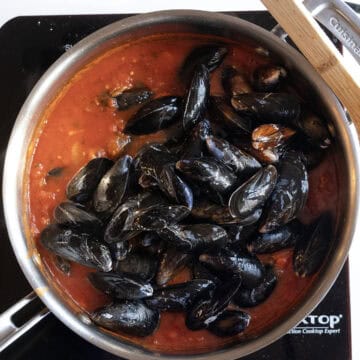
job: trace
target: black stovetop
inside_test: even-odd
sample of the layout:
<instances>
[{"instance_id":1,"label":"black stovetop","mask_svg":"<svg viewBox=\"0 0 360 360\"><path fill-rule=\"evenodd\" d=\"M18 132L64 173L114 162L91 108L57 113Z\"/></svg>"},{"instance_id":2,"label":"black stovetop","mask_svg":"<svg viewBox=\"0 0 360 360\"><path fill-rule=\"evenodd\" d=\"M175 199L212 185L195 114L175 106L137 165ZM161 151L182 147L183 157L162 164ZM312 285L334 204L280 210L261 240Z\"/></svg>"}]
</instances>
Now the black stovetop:
<instances>
[{"instance_id":1,"label":"black stovetop","mask_svg":"<svg viewBox=\"0 0 360 360\"><path fill-rule=\"evenodd\" d=\"M96 15L92 16L42 16L21 17L11 20L0 29L0 77L2 85L0 100L0 166L2 172L5 151L11 129L22 104L36 82L45 71L64 51L87 35L103 26L127 16L128 15ZM250 360L306 360L310 359L343 360L351 359L351 348L348 265L346 264L332 289L315 311L287 335L268 347L243 359ZM95 347L75 334L51 314L19 340L0 354L0 359L11 360L20 359L24 360L33 359L41 360L50 358L54 360L87 359L92 360L117 359L117 357ZM10 245L5 226L1 198L0 217L0 313L31 291L30 287L18 266ZM234 15L269 29L277 23L267 12L241 12Z\"/></svg>"}]
</instances>

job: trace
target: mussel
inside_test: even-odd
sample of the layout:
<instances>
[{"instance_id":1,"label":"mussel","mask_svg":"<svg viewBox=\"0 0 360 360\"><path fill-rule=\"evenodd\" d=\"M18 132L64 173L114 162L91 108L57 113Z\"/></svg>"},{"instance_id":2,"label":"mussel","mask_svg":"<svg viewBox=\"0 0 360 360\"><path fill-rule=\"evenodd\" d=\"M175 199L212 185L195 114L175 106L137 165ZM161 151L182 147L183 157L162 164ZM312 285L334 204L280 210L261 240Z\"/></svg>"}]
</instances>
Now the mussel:
<instances>
[{"instance_id":1,"label":"mussel","mask_svg":"<svg viewBox=\"0 0 360 360\"><path fill-rule=\"evenodd\" d=\"M140 299L152 296L153 293L153 289L151 285L140 278L134 275L126 274L121 274L109 272L94 272L87 275L90 281L93 286L106 294L112 297L120 300L125 299L131 300L134 299Z\"/></svg>"},{"instance_id":2,"label":"mussel","mask_svg":"<svg viewBox=\"0 0 360 360\"><path fill-rule=\"evenodd\" d=\"M60 227L58 224L50 224L41 232L40 239L41 244L48 250L65 259L106 272L110 271L112 268L112 261L109 249L106 245L102 243L91 234L81 231L73 229Z\"/></svg>"},{"instance_id":3,"label":"mussel","mask_svg":"<svg viewBox=\"0 0 360 360\"><path fill-rule=\"evenodd\" d=\"M114 94L113 93L114 105L118 110L126 110L131 107L137 105L141 104L149 100L153 95L152 91L148 88L144 86L140 87L136 87L125 90L120 93Z\"/></svg>"},{"instance_id":4,"label":"mussel","mask_svg":"<svg viewBox=\"0 0 360 360\"><path fill-rule=\"evenodd\" d=\"M277 283L277 278L272 267L268 264L265 268L265 274L263 279L261 283L257 287L250 289L245 288L241 287L234 296L233 300L235 304L241 307L251 307L256 306L264 301L270 296L274 289Z\"/></svg>"},{"instance_id":5,"label":"mussel","mask_svg":"<svg viewBox=\"0 0 360 360\"><path fill-rule=\"evenodd\" d=\"M128 155L125 155L115 162L115 163L106 173L102 178L94 193L93 202L93 206L96 212L101 214L106 213L111 215L120 204L128 187L132 161L132 157Z\"/></svg>"},{"instance_id":6,"label":"mussel","mask_svg":"<svg viewBox=\"0 0 360 360\"><path fill-rule=\"evenodd\" d=\"M282 66L270 65L264 65L256 68L252 75L252 85L256 91L263 92L267 92L276 90L279 86L282 81L287 75L287 71Z\"/></svg>"},{"instance_id":7,"label":"mussel","mask_svg":"<svg viewBox=\"0 0 360 360\"><path fill-rule=\"evenodd\" d=\"M225 249L221 249L216 252L212 252L204 253L199 256L199 261L214 270L238 276L242 281L242 286L249 288L254 288L260 284L264 275L264 267L258 258L239 251L236 253L233 251Z\"/></svg>"},{"instance_id":8,"label":"mussel","mask_svg":"<svg viewBox=\"0 0 360 360\"><path fill-rule=\"evenodd\" d=\"M168 127L179 119L180 111L181 98L173 96L166 96L151 101L142 106L128 121L123 131L128 134L139 135L149 134Z\"/></svg>"},{"instance_id":9,"label":"mussel","mask_svg":"<svg viewBox=\"0 0 360 360\"><path fill-rule=\"evenodd\" d=\"M201 296L203 292L211 292L215 289L215 284L211 280L199 279L195 279L185 283L181 283L165 287L155 290L153 296L146 300L146 304L151 308L156 309L163 311L183 311L194 302L197 298Z\"/></svg>"},{"instance_id":10,"label":"mussel","mask_svg":"<svg viewBox=\"0 0 360 360\"><path fill-rule=\"evenodd\" d=\"M185 97L184 101L182 118L182 122L184 130L186 131L195 126L202 118L205 113L210 91L209 76L209 71L204 65L200 65L195 69L189 89Z\"/></svg>"},{"instance_id":11,"label":"mussel","mask_svg":"<svg viewBox=\"0 0 360 360\"><path fill-rule=\"evenodd\" d=\"M220 314L216 320L209 325L209 330L216 335L221 337L232 336L236 335L244 331L248 326L250 322L251 316L247 313L243 311L237 310L227 310Z\"/></svg>"},{"instance_id":12,"label":"mussel","mask_svg":"<svg viewBox=\"0 0 360 360\"><path fill-rule=\"evenodd\" d=\"M232 66L226 66L222 72L222 84L225 91L228 96L231 97L238 94L249 93L253 91L250 83L245 73L239 70Z\"/></svg>"},{"instance_id":13,"label":"mussel","mask_svg":"<svg viewBox=\"0 0 360 360\"><path fill-rule=\"evenodd\" d=\"M217 287L213 293L209 292L204 292L202 296L190 306L186 313L186 326L192 330L197 330L206 328L218 318L224 311L234 295L240 287L241 280L235 278L228 281Z\"/></svg>"},{"instance_id":14,"label":"mussel","mask_svg":"<svg viewBox=\"0 0 360 360\"><path fill-rule=\"evenodd\" d=\"M277 169L272 165L268 165L266 168L262 168L249 179L233 192L229 200L229 209L232 216L239 218L246 218L252 215L255 211L263 206L273 190L276 184L277 176Z\"/></svg>"},{"instance_id":15,"label":"mussel","mask_svg":"<svg viewBox=\"0 0 360 360\"><path fill-rule=\"evenodd\" d=\"M126 301L118 303L112 304L99 309L92 313L91 317L94 323L107 329L115 331L119 330L125 333L136 336L144 337L153 333L157 327L159 322L160 316L159 312L156 310L150 309L140 301Z\"/></svg>"},{"instance_id":16,"label":"mussel","mask_svg":"<svg viewBox=\"0 0 360 360\"><path fill-rule=\"evenodd\" d=\"M188 264L191 259L191 255L181 252L174 248L169 248L162 253L159 264L158 271L156 277L156 285L162 286L169 282L174 276L178 273Z\"/></svg>"},{"instance_id":17,"label":"mussel","mask_svg":"<svg viewBox=\"0 0 360 360\"><path fill-rule=\"evenodd\" d=\"M84 203L91 199L95 190L104 174L110 169L114 162L106 158L95 158L89 162L76 173L70 181L67 186L66 193L67 198L75 202Z\"/></svg>"},{"instance_id":18,"label":"mussel","mask_svg":"<svg viewBox=\"0 0 360 360\"><path fill-rule=\"evenodd\" d=\"M209 72L211 72L217 68L221 63L226 55L228 51L225 47L213 44L207 44L195 48L188 54L183 63L179 72L179 74L182 80L187 82L193 74L197 66L204 65Z\"/></svg>"},{"instance_id":19,"label":"mussel","mask_svg":"<svg viewBox=\"0 0 360 360\"><path fill-rule=\"evenodd\" d=\"M283 123L288 123L298 117L301 109L299 100L294 95L286 93L250 93L248 94L241 94L233 96L231 100L231 103L234 108L239 114L248 116L261 124L267 122L274 123L278 122Z\"/></svg>"},{"instance_id":20,"label":"mussel","mask_svg":"<svg viewBox=\"0 0 360 360\"><path fill-rule=\"evenodd\" d=\"M293 259L293 265L295 273L299 276L303 277L311 275L318 271L325 259L329 251L333 235L333 220L332 215L328 212L326 212L308 226L303 235L299 237L294 250Z\"/></svg>"},{"instance_id":21,"label":"mussel","mask_svg":"<svg viewBox=\"0 0 360 360\"><path fill-rule=\"evenodd\" d=\"M277 182L266 207L265 216L259 230L262 233L272 231L281 226L286 224L296 217L301 209L304 207L307 197L309 185L308 182L308 174L299 154L293 151L290 151L283 156L279 169Z\"/></svg>"},{"instance_id":22,"label":"mussel","mask_svg":"<svg viewBox=\"0 0 360 360\"><path fill-rule=\"evenodd\" d=\"M209 153L213 156L218 160L222 162L230 168L236 173L242 176L247 176L251 175L255 172L261 168L261 164L252 156L232 145L224 139L217 138L213 136L209 136L206 140L206 143Z\"/></svg>"},{"instance_id":23,"label":"mussel","mask_svg":"<svg viewBox=\"0 0 360 360\"><path fill-rule=\"evenodd\" d=\"M91 213L85 210L85 208L83 205L75 203L68 201L59 204L54 210L54 218L57 223L64 226L75 228L80 228L90 230L97 231L103 226L102 221L98 217Z\"/></svg>"},{"instance_id":24,"label":"mussel","mask_svg":"<svg viewBox=\"0 0 360 360\"><path fill-rule=\"evenodd\" d=\"M207 248L224 246L228 240L226 231L220 226L212 224L191 224L187 225L177 225L169 226L160 231L159 234L161 238L165 240L172 246L185 251L192 251Z\"/></svg>"}]
</instances>

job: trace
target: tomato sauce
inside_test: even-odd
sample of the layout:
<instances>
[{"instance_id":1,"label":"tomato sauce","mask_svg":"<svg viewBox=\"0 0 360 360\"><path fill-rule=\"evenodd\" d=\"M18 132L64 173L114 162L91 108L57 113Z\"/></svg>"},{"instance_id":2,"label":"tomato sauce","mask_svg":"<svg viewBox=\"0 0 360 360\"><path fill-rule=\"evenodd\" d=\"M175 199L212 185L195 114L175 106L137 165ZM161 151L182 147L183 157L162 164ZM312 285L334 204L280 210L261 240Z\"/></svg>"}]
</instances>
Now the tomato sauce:
<instances>
[{"instance_id":1,"label":"tomato sauce","mask_svg":"<svg viewBox=\"0 0 360 360\"><path fill-rule=\"evenodd\" d=\"M68 182L75 173L92 158L102 156L114 159L125 153L132 155L146 142L162 141L170 135L165 131L143 136L134 137L124 150L123 146L128 140L122 131L130 115L136 111L137 107L122 112L102 105L99 99L104 92L129 88L138 84L146 85L159 97L167 95L184 95L185 89L178 77L178 71L185 56L196 46L210 42L207 38L186 34L160 36L140 41L111 50L90 64L75 76L48 108L40 122L30 149L28 165L27 190L25 197L29 209L26 215L32 238L40 255L45 272L62 294L80 311L90 312L111 300L93 287L87 279L87 274L93 270L77 264L72 264L71 275L66 277L54 264L54 256L45 250L39 242L39 235L43 228L52 221L53 210L65 198L65 190ZM263 263L273 263L279 281L271 297L255 308L244 309L251 314L251 323L244 333L232 338L220 338L205 330L191 331L186 328L183 313L162 313L159 329L146 338L135 338L122 334L118 335L149 349L169 353L195 353L218 349L227 344L258 336L273 326L293 310L317 277L300 278L295 275L292 268L292 250L284 250L273 254L260 256ZM310 173L310 192L307 204L301 216L303 221L309 222L325 210L336 211L338 193L334 160L329 156L320 166ZM261 64L269 62L268 58L256 52L253 45L245 43L228 43L229 52L223 64L211 76L211 93L221 95L220 75L223 67L230 64L249 72ZM189 269L185 269L172 282L182 282L190 277ZM58 167L63 169L59 176L48 176L48 171Z\"/></svg>"}]
</instances>

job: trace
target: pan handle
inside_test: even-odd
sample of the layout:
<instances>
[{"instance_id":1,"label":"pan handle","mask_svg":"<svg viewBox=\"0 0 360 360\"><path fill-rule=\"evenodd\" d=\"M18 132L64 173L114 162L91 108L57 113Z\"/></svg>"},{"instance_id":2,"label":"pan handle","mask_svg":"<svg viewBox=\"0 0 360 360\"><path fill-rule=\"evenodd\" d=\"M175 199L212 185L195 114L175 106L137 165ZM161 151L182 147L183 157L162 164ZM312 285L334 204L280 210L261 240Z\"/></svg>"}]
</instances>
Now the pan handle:
<instances>
[{"instance_id":1,"label":"pan handle","mask_svg":"<svg viewBox=\"0 0 360 360\"><path fill-rule=\"evenodd\" d=\"M360 19L356 12L352 10L350 6L340 0L305 0L304 3L305 6L316 20L317 20L329 30L348 50L352 54L356 61L360 64Z\"/></svg>"},{"instance_id":2,"label":"pan handle","mask_svg":"<svg viewBox=\"0 0 360 360\"><path fill-rule=\"evenodd\" d=\"M0 315L0 353L5 349L49 314L49 310L45 307L34 292L32 292L26 296Z\"/></svg>"}]
</instances>

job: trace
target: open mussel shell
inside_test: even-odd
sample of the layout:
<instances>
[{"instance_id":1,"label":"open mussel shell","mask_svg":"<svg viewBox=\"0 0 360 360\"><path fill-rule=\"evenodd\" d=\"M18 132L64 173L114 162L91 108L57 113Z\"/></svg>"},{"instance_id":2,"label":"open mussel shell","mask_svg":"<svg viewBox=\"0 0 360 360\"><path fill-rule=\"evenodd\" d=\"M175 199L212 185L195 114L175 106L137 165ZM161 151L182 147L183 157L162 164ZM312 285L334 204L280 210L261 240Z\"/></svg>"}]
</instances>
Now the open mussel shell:
<instances>
[{"instance_id":1,"label":"open mussel shell","mask_svg":"<svg viewBox=\"0 0 360 360\"><path fill-rule=\"evenodd\" d=\"M113 97L114 101L114 106L119 110L127 110L133 106L141 104L149 100L153 95L152 91L148 88L143 86L144 87L136 87L122 91L122 92L117 94Z\"/></svg>"},{"instance_id":2,"label":"open mussel shell","mask_svg":"<svg viewBox=\"0 0 360 360\"><path fill-rule=\"evenodd\" d=\"M333 235L333 219L330 213L327 212L323 214L305 229L303 236L299 237L294 250L293 259L293 265L295 273L299 276L303 277L311 275L318 271L321 266L324 262L329 251Z\"/></svg>"},{"instance_id":3,"label":"open mussel shell","mask_svg":"<svg viewBox=\"0 0 360 360\"><path fill-rule=\"evenodd\" d=\"M266 92L273 91L277 89L281 83L283 79L285 79L287 75L287 71L282 66L270 65L264 65L256 68L252 75L252 85L255 90L261 92Z\"/></svg>"},{"instance_id":4,"label":"open mussel shell","mask_svg":"<svg viewBox=\"0 0 360 360\"><path fill-rule=\"evenodd\" d=\"M138 277L145 281L151 281L156 274L158 263L157 257L152 256L149 252L143 251L138 250L130 253L122 260L115 263L114 269L117 273L133 275Z\"/></svg>"},{"instance_id":5,"label":"open mussel shell","mask_svg":"<svg viewBox=\"0 0 360 360\"><path fill-rule=\"evenodd\" d=\"M227 310L220 314L216 320L209 325L209 330L216 335L222 337L230 336L234 336L244 331L248 326L250 322L251 318L250 314L239 310Z\"/></svg>"},{"instance_id":6,"label":"open mussel shell","mask_svg":"<svg viewBox=\"0 0 360 360\"><path fill-rule=\"evenodd\" d=\"M92 198L93 194L101 179L104 175L113 165L113 161L109 159L105 158L95 158L89 162L76 173L70 181L67 186L66 193L67 198L75 202L84 203L88 201Z\"/></svg>"},{"instance_id":7,"label":"open mussel shell","mask_svg":"<svg viewBox=\"0 0 360 360\"><path fill-rule=\"evenodd\" d=\"M123 302L117 303L106 306L97 310L91 314L91 318L94 322L96 324L109 330L117 331L119 330L127 334L144 337L153 333L157 327L159 322L160 316L159 311L151 309L144 305L144 303L140 301L125 301Z\"/></svg>"},{"instance_id":8,"label":"open mussel shell","mask_svg":"<svg viewBox=\"0 0 360 360\"><path fill-rule=\"evenodd\" d=\"M263 206L273 190L276 184L277 178L277 169L272 165L268 165L268 166L259 170L249 179L233 192L229 200L229 210L232 216L236 218L245 219L252 215L255 211Z\"/></svg>"},{"instance_id":9,"label":"open mussel shell","mask_svg":"<svg viewBox=\"0 0 360 360\"><path fill-rule=\"evenodd\" d=\"M125 299L131 300L134 299L140 299L152 296L153 292L152 286L148 283L135 275L114 273L110 272L93 272L88 275L89 280L93 286L113 298L120 299L120 300Z\"/></svg>"},{"instance_id":10,"label":"open mussel shell","mask_svg":"<svg viewBox=\"0 0 360 360\"><path fill-rule=\"evenodd\" d=\"M207 68L203 65L199 65L195 70L187 93L184 99L182 121L183 127L185 131L186 131L195 126L198 122L202 120L203 116L205 113L208 101L210 90L210 85L209 72Z\"/></svg>"},{"instance_id":11,"label":"open mussel shell","mask_svg":"<svg viewBox=\"0 0 360 360\"><path fill-rule=\"evenodd\" d=\"M236 173L242 176L247 176L251 175L255 172L261 168L261 164L252 156L243 151L231 144L227 141L223 139L212 136L209 136L206 140L207 148L210 154L218 160L222 162L229 167Z\"/></svg>"},{"instance_id":12,"label":"open mussel shell","mask_svg":"<svg viewBox=\"0 0 360 360\"><path fill-rule=\"evenodd\" d=\"M64 226L75 228L80 228L97 231L103 226L102 221L93 214L85 210L84 206L68 201L59 204L54 210L54 218L57 223Z\"/></svg>"},{"instance_id":13,"label":"open mussel shell","mask_svg":"<svg viewBox=\"0 0 360 360\"><path fill-rule=\"evenodd\" d=\"M211 280L214 284L219 285L221 281L220 280L216 275L204 266L199 262L197 261L193 261L192 268L193 279L198 279Z\"/></svg>"},{"instance_id":14,"label":"open mussel shell","mask_svg":"<svg viewBox=\"0 0 360 360\"><path fill-rule=\"evenodd\" d=\"M63 228L56 224L50 224L41 232L40 239L41 244L49 251L65 259L76 262L80 264L106 272L110 271L112 268L112 258L108 247L95 238L93 234L86 233L78 230L67 228Z\"/></svg>"},{"instance_id":15,"label":"open mussel shell","mask_svg":"<svg viewBox=\"0 0 360 360\"><path fill-rule=\"evenodd\" d=\"M279 167L277 182L266 206L264 219L262 221L259 231L263 233L269 232L274 230L281 226L286 224L295 218L304 206L306 201L309 187L308 178L308 174L299 154L293 151L290 151L283 156Z\"/></svg>"},{"instance_id":16,"label":"open mussel shell","mask_svg":"<svg viewBox=\"0 0 360 360\"><path fill-rule=\"evenodd\" d=\"M181 283L169 286L155 290L153 296L145 301L150 308L157 309L161 311L183 311L204 292L210 292L214 290L215 284L211 280L199 279L195 279L185 283Z\"/></svg>"},{"instance_id":17,"label":"open mussel shell","mask_svg":"<svg viewBox=\"0 0 360 360\"><path fill-rule=\"evenodd\" d=\"M237 276L242 279L242 286L249 288L253 288L259 285L263 279L264 275L264 267L258 258L244 252L238 251L236 254L234 251L223 248L216 252L210 252L204 253L199 256L199 261L210 268L215 271Z\"/></svg>"},{"instance_id":18,"label":"open mussel shell","mask_svg":"<svg viewBox=\"0 0 360 360\"><path fill-rule=\"evenodd\" d=\"M216 287L213 293L209 292L205 292L187 309L185 322L187 327L192 330L205 329L219 317L224 311L239 288L241 283L241 279L234 278Z\"/></svg>"},{"instance_id":19,"label":"open mussel shell","mask_svg":"<svg viewBox=\"0 0 360 360\"><path fill-rule=\"evenodd\" d=\"M178 250L174 248L167 248L161 255L157 274L156 275L156 284L160 286L164 286L166 284L182 270L189 263L191 259L191 255Z\"/></svg>"},{"instance_id":20,"label":"open mussel shell","mask_svg":"<svg viewBox=\"0 0 360 360\"><path fill-rule=\"evenodd\" d=\"M169 226L159 232L160 237L169 243L169 245L177 248L183 251L192 251L214 247L221 247L225 245L228 239L226 231L220 226L212 224L189 224L187 225L177 225Z\"/></svg>"},{"instance_id":21,"label":"open mussel shell","mask_svg":"<svg viewBox=\"0 0 360 360\"><path fill-rule=\"evenodd\" d=\"M132 157L128 155L125 155L115 162L115 163L106 173L102 178L97 187L93 197L93 207L97 213L105 213L112 214L120 204L128 187L130 181L129 180L132 162Z\"/></svg>"},{"instance_id":22,"label":"open mussel shell","mask_svg":"<svg viewBox=\"0 0 360 360\"><path fill-rule=\"evenodd\" d=\"M231 100L231 104L238 113L245 116L249 116L250 118L259 122L260 124L268 122L273 123L288 123L299 116L301 107L298 98L291 94L285 93L250 93L248 94L241 94L233 96Z\"/></svg>"},{"instance_id":23,"label":"open mussel shell","mask_svg":"<svg viewBox=\"0 0 360 360\"><path fill-rule=\"evenodd\" d=\"M208 71L211 72L217 68L221 63L226 55L228 51L226 47L213 44L207 44L195 48L188 54L183 63L179 72L179 75L182 80L187 82L192 76L196 68L200 65L205 66Z\"/></svg>"},{"instance_id":24,"label":"open mussel shell","mask_svg":"<svg viewBox=\"0 0 360 360\"><path fill-rule=\"evenodd\" d=\"M139 135L149 134L168 127L179 119L181 98L173 96L166 96L151 101L142 106L128 121L123 131L128 134Z\"/></svg>"},{"instance_id":25,"label":"open mussel shell","mask_svg":"<svg viewBox=\"0 0 360 360\"><path fill-rule=\"evenodd\" d=\"M250 289L245 288L241 287L234 296L233 300L235 304L241 307L253 307L263 302L270 296L274 289L277 283L277 278L272 267L268 264L265 268L265 274L263 279L261 283L257 287Z\"/></svg>"}]
</instances>

